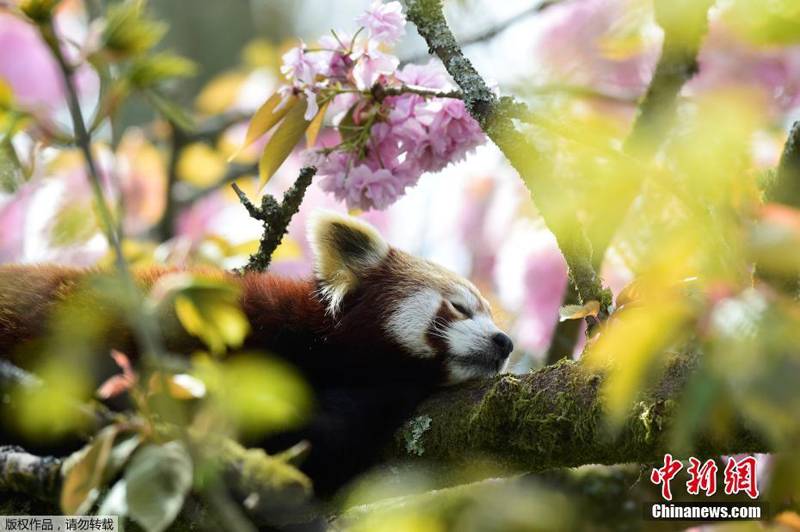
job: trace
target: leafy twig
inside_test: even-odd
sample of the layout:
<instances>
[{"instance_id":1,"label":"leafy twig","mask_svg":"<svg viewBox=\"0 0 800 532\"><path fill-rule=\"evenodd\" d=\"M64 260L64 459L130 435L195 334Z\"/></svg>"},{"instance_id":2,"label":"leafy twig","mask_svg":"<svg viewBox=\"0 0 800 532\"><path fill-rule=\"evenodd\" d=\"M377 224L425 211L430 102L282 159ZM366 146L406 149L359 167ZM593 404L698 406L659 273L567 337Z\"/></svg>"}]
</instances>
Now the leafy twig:
<instances>
[{"instance_id":1,"label":"leafy twig","mask_svg":"<svg viewBox=\"0 0 800 532\"><path fill-rule=\"evenodd\" d=\"M263 195L260 207L256 207L236 184L231 185L251 217L262 222L264 227L264 232L260 241L259 249L250 258L247 265L243 266L243 271L263 272L268 268L273 254L280 243L292 218L298 211L306 190L310 184L316 172L316 167L303 167L300 172L298 179L284 194L283 199L280 203L272 196L268 194Z\"/></svg>"},{"instance_id":2,"label":"leafy twig","mask_svg":"<svg viewBox=\"0 0 800 532\"><path fill-rule=\"evenodd\" d=\"M553 6L562 2L564 0L545 0L530 7L511 17L473 35L459 39L458 43L462 48L491 40L509 28L524 20L530 16L541 12ZM426 55L420 54L401 59L401 64L414 63L425 59Z\"/></svg>"}]
</instances>

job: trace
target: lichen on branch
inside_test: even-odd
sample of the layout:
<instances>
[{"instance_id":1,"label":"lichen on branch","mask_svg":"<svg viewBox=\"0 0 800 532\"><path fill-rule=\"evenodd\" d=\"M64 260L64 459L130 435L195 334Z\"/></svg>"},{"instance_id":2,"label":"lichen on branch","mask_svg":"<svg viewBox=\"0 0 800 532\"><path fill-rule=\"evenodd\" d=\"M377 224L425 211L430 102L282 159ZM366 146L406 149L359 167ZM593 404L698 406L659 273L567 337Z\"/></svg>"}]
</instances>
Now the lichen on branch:
<instances>
[{"instance_id":1,"label":"lichen on branch","mask_svg":"<svg viewBox=\"0 0 800 532\"><path fill-rule=\"evenodd\" d=\"M289 224L292 218L298 211L306 191L316 173L316 167L304 167L293 185L284 194L283 199L280 203L272 196L266 193L262 198L262 202L260 207L255 206L235 183L232 186L243 205L247 210L251 217L262 222L264 227L264 232L261 238L258 250L250 256L248 263L241 270L246 271L263 272L268 268L273 254L285 235Z\"/></svg>"}]
</instances>

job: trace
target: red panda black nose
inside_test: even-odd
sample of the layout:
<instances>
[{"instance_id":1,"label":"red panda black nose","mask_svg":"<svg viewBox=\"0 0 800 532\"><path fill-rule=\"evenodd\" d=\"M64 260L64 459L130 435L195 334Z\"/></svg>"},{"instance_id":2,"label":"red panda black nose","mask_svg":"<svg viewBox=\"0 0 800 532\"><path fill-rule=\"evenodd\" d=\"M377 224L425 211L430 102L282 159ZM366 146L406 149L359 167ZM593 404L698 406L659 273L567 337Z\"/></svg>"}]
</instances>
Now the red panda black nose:
<instances>
[{"instance_id":1,"label":"red panda black nose","mask_svg":"<svg viewBox=\"0 0 800 532\"><path fill-rule=\"evenodd\" d=\"M506 358L513 350L513 343L509 336L503 333L497 333L492 336L492 340L497 347L500 353L502 358Z\"/></svg>"}]
</instances>

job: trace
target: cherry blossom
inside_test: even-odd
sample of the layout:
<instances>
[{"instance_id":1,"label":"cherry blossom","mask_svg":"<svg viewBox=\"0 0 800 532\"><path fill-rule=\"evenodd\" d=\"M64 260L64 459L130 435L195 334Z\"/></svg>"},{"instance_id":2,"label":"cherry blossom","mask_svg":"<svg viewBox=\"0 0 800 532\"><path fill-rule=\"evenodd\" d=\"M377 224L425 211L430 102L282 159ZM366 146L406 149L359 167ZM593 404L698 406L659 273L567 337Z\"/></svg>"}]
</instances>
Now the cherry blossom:
<instances>
[{"instance_id":1,"label":"cherry blossom","mask_svg":"<svg viewBox=\"0 0 800 532\"><path fill-rule=\"evenodd\" d=\"M384 209L404 195L408 187L414 186L424 172L438 172L450 163L463 159L466 154L486 141L481 128L469 114L461 100L438 95L454 88L441 66L433 60L423 65L406 65L400 70L398 58L383 50L383 45L396 41L404 33L405 17L398 2L383 3L376 1L356 21L363 28L355 32L336 31L319 39L317 46L308 46L302 42L283 56L282 72L288 83L279 89L285 106L293 95L306 101L305 120L313 120L322 108L332 116L331 125L338 133L338 142L322 141L303 154L304 161L317 167L321 187L352 209Z\"/></svg>"},{"instance_id":2,"label":"cherry blossom","mask_svg":"<svg viewBox=\"0 0 800 532\"><path fill-rule=\"evenodd\" d=\"M374 0L365 13L355 18L356 23L369 29L370 38L380 43L395 43L405 32L406 19L399 2L389 2L384 4L381 0Z\"/></svg>"}]
</instances>

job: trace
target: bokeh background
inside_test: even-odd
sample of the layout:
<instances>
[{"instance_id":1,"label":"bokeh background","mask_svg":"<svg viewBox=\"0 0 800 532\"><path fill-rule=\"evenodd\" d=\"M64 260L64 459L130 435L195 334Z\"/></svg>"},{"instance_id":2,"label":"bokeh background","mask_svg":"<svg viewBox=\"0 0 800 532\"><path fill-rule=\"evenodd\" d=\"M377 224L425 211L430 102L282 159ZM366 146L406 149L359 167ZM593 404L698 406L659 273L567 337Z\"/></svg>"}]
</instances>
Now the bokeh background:
<instances>
[{"instance_id":1,"label":"bokeh background","mask_svg":"<svg viewBox=\"0 0 800 532\"><path fill-rule=\"evenodd\" d=\"M95 147L109 195L121 205L126 254L133 264L215 265L229 269L243 265L257 244L262 226L249 217L227 185L230 167L226 162L245 137L247 119L282 82L279 58L301 38L310 43L333 28L350 28L367 3L361 0L191 0L151 0L152 13L171 27L159 46L194 60L197 75L168 86L170 99L201 122L219 117L241 117L211 136L189 140L174 154L165 122L148 101L133 98L121 108L113 126L106 124L95 133ZM575 126L589 136L602 134L618 147L628 132L657 62L663 34L653 20L652 3L644 0L567 0L543 7L535 0L446 1L447 19L479 72L503 94L513 93L549 115L551 121ZM493 304L499 321L510 333L517 347L509 371L524 372L554 359L548 353L567 285L567 269L553 235L545 227L526 187L495 146L488 141L463 161L426 176L387 210L356 213L379 228L391 244L440 263L473 280ZM726 9L730 2L721 2L711 12L710 28L699 57L700 71L683 89L681 98L709 111L708 119L724 130L747 129L746 141L736 144L737 155L747 159L748 179L777 164L790 126L800 115L800 48L790 36L800 25L781 27L766 36L746 10ZM90 265L110 261L107 243L91 211L91 193L80 153L54 143L38 144L36 128L21 128L3 146L3 173L4 185L0 197L0 262ZM0 82L18 105L63 130L71 128L57 67L32 27L12 15L0 11ZM600 270L605 283L616 294L641 272L666 221L645 208L628 221L613 241ZM345 211L346 207L313 183L274 258L271 270L293 276L310 274L304 222L311 211L323 207ZM65 38L80 44L93 36L86 15L102 9L102 0L62 1L57 21ZM405 61L426 63L429 59L424 43L411 26L393 53ZM76 77L86 116L94 114L100 82L90 69L83 68ZM297 177L302 159L293 153L263 191L279 196ZM490 503L475 508L471 523L494 519L524 520L525 513L485 515ZM236 181L252 198L259 193L258 177L243 170ZM246 168L257 160L262 142L238 155L233 164ZM585 201L602 200L602 192L588 187L574 199L576 212ZM565 165L565 180L586 178L579 162ZM501 508L517 490L486 496ZM538 496L549 505L567 504L547 489ZM526 507L537 516L530 494L544 489L538 484L525 490ZM171 177L177 181L171 206L164 192ZM571 350L578 354L583 346L582 334ZM617 473L592 471L606 480ZM571 484L560 477L553 483Z\"/></svg>"}]
</instances>

